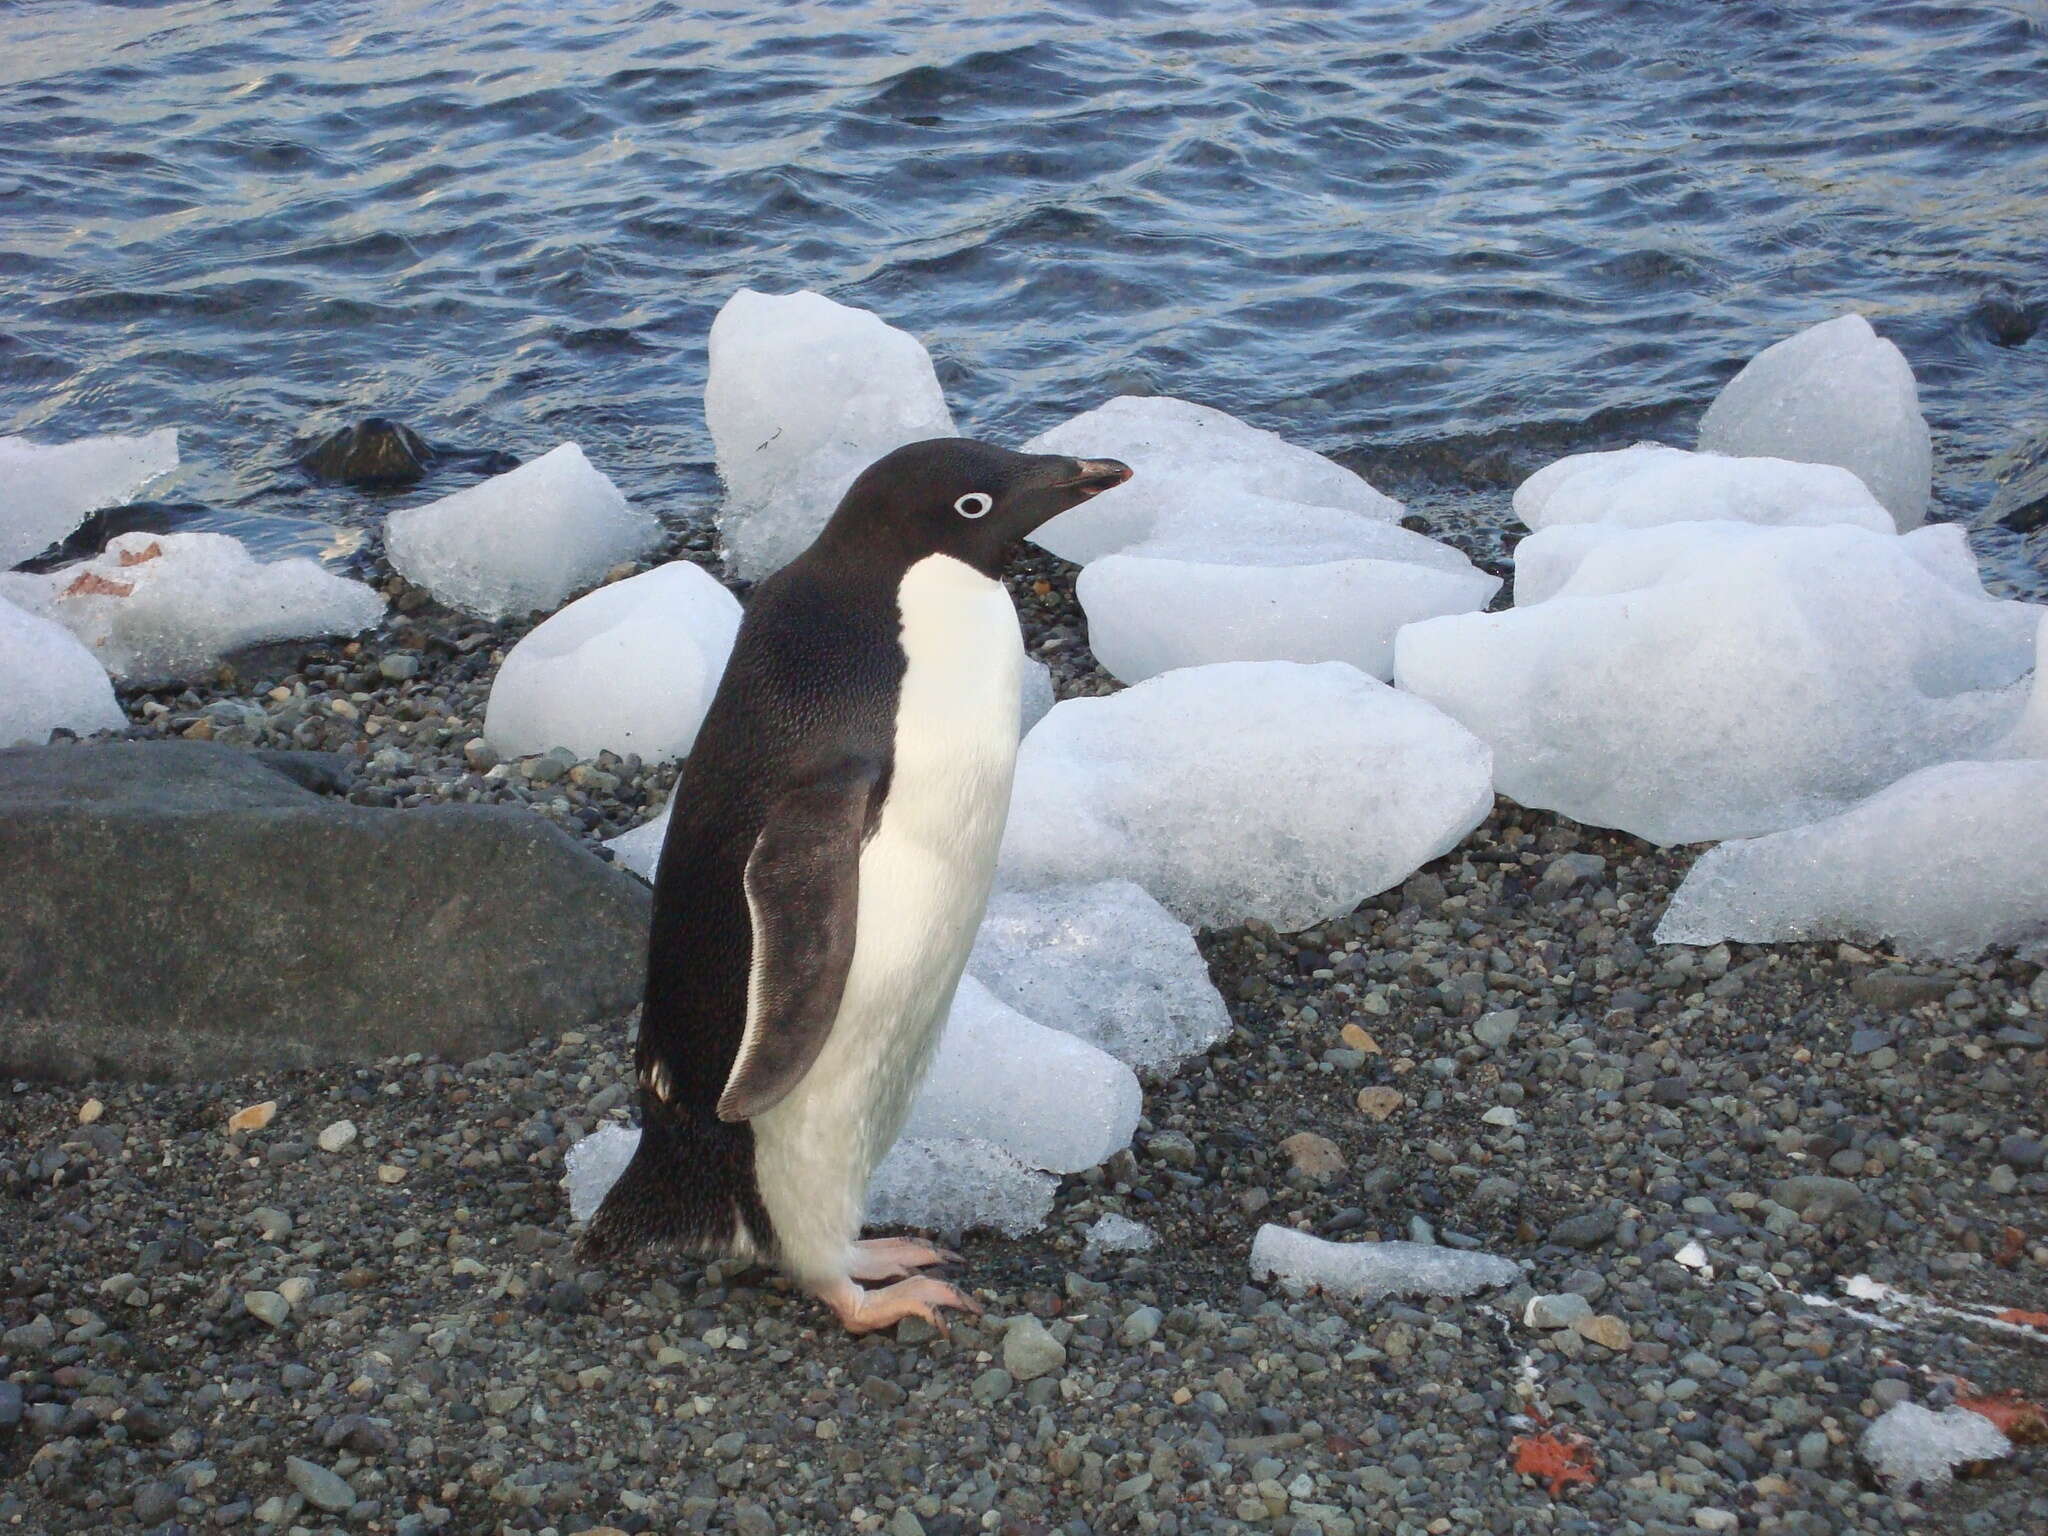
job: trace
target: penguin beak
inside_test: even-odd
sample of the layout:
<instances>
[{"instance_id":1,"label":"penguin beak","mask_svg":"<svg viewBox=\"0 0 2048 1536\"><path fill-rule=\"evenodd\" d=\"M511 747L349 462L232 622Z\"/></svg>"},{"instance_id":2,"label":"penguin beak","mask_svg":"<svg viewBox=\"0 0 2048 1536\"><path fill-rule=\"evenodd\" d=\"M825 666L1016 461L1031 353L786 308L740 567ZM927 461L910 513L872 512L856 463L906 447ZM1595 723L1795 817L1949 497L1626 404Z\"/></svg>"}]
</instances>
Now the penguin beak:
<instances>
[{"instance_id":1,"label":"penguin beak","mask_svg":"<svg viewBox=\"0 0 2048 1536\"><path fill-rule=\"evenodd\" d=\"M1131 468L1119 461L1102 459L1098 460L1072 460L1073 472L1071 477L1056 483L1054 488L1074 493L1077 500L1084 500L1128 481L1132 476Z\"/></svg>"}]
</instances>

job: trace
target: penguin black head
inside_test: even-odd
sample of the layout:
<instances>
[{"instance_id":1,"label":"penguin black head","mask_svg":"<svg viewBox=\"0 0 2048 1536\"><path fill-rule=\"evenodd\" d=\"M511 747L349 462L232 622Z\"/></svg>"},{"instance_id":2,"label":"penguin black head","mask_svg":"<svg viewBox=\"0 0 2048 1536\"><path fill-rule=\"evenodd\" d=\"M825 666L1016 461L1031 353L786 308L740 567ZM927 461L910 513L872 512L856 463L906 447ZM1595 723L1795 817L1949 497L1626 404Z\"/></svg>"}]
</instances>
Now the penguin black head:
<instances>
[{"instance_id":1,"label":"penguin black head","mask_svg":"<svg viewBox=\"0 0 2048 1536\"><path fill-rule=\"evenodd\" d=\"M911 561L933 553L952 556L992 576L999 572L1008 547L1053 517L1131 478L1130 468L1116 460L1025 454L967 438L921 440L894 450L863 471L840 502L821 541L874 553L889 549Z\"/></svg>"}]
</instances>

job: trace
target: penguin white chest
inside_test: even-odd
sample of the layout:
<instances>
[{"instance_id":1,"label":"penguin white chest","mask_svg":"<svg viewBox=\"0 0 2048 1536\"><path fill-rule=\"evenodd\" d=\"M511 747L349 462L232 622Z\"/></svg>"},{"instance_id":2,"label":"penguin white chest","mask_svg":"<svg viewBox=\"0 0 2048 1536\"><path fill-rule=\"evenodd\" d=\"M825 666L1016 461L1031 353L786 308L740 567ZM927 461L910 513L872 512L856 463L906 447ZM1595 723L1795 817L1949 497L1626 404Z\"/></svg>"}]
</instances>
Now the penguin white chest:
<instances>
[{"instance_id":1,"label":"penguin white chest","mask_svg":"<svg viewBox=\"0 0 2048 1536\"><path fill-rule=\"evenodd\" d=\"M1002 584L947 556L933 555L910 567L899 586L900 642L906 662L895 713L892 763L882 814L861 855L855 947L838 1016L822 1052L794 1091L755 1122L757 1183L773 1220L784 1263L798 1273L838 1263L860 1224L868 1175L898 1133L930 1059L986 904L1009 800L1016 752L1022 652L1016 613Z\"/></svg>"}]
</instances>

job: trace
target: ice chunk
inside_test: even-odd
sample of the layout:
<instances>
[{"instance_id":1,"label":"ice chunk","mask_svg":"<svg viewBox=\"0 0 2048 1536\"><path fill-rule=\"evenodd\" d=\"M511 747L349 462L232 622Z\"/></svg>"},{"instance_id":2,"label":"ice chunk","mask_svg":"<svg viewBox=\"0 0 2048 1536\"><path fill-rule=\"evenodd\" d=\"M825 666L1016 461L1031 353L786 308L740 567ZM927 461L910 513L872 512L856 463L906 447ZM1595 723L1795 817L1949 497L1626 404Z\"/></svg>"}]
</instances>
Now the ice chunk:
<instances>
[{"instance_id":1,"label":"ice chunk","mask_svg":"<svg viewBox=\"0 0 2048 1536\"><path fill-rule=\"evenodd\" d=\"M1891 514L1900 532L1921 525L1931 490L1931 442L1910 364L1895 345L1878 337L1866 319L1851 313L1811 327L1763 350L1730 380L1704 414L1697 443L1701 451L1838 465L1857 474Z\"/></svg>"},{"instance_id":2,"label":"ice chunk","mask_svg":"<svg viewBox=\"0 0 2048 1536\"><path fill-rule=\"evenodd\" d=\"M1134 479L1052 519L1029 537L1061 558L1083 564L1132 545L1168 535L1216 533L1305 522L1299 506L1352 513L1345 519L1315 518L1315 526L1345 526L1360 519L1397 523L1402 505L1376 491L1363 478L1328 459L1214 409L1174 398L1123 396L1056 426L1025 443L1023 451L1121 459L1134 469Z\"/></svg>"},{"instance_id":3,"label":"ice chunk","mask_svg":"<svg viewBox=\"0 0 2048 1536\"><path fill-rule=\"evenodd\" d=\"M1188 928L1140 887L1125 879L1086 885L1056 885L1029 891L997 891L992 897L967 967L994 995L1044 1025L1081 1037L1135 1068L1164 1068L1203 1052L1230 1031L1230 1016Z\"/></svg>"},{"instance_id":4,"label":"ice chunk","mask_svg":"<svg viewBox=\"0 0 2048 1536\"><path fill-rule=\"evenodd\" d=\"M51 731L62 727L80 735L125 728L129 721L117 701L106 669L68 629L0 598L0 748L45 744Z\"/></svg>"},{"instance_id":5,"label":"ice chunk","mask_svg":"<svg viewBox=\"0 0 2048 1536\"><path fill-rule=\"evenodd\" d=\"M1950 1485L1956 1468L1970 1462L1999 1460L2013 1453L2012 1441L1986 1416L1953 1404L1938 1414L1921 1405L1903 1401L1893 1405L1868 1426L1859 1445L1865 1459L1893 1492L1906 1493L1915 1487L1936 1491Z\"/></svg>"},{"instance_id":6,"label":"ice chunk","mask_svg":"<svg viewBox=\"0 0 2048 1536\"><path fill-rule=\"evenodd\" d=\"M298 557L267 563L257 562L237 539L217 533L117 535L96 558L41 575L0 573L0 595L65 626L84 643L118 681L186 678L212 667L224 652L257 642L327 635L353 635L379 622L386 608L383 596L367 585L332 574L311 558Z\"/></svg>"},{"instance_id":7,"label":"ice chunk","mask_svg":"<svg viewBox=\"0 0 2048 1536\"><path fill-rule=\"evenodd\" d=\"M1734 521L1770 525L1817 525L1845 523L1882 533L1896 532L1893 518L1858 476L1836 465L1763 457L1733 457L1645 443L1619 450L1571 455L1536 472L1514 493L1514 512L1531 530L1589 522L1637 528L1677 522Z\"/></svg>"},{"instance_id":8,"label":"ice chunk","mask_svg":"<svg viewBox=\"0 0 2048 1536\"><path fill-rule=\"evenodd\" d=\"M1106 669L1123 682L1137 682L1175 668L1231 661L1343 661L1385 680L1391 677L1394 637L1401 627L1422 618L1485 608L1502 583L1475 568L1456 551L1391 524L1360 525L1441 550L1455 562L1370 558L1315 560L1310 552L1280 544L1251 545L1223 540L1198 554L1168 554L1187 545L1144 544L1092 561L1079 575L1075 592L1088 618L1090 649Z\"/></svg>"},{"instance_id":9,"label":"ice chunk","mask_svg":"<svg viewBox=\"0 0 2048 1536\"><path fill-rule=\"evenodd\" d=\"M1988 755L1997 758L2027 757L2048 759L2048 610L2044 610L2041 622L2037 627L2034 671L2028 701L2019 720L2009 735L1996 744Z\"/></svg>"},{"instance_id":10,"label":"ice chunk","mask_svg":"<svg viewBox=\"0 0 2048 1536\"><path fill-rule=\"evenodd\" d=\"M507 655L491 688L485 719L485 738L504 756L535 754L561 745L588 759L605 749L659 763L689 753L732 646L741 615L740 603L710 574L690 561L675 561L589 593L554 614L517 643Z\"/></svg>"},{"instance_id":11,"label":"ice chunk","mask_svg":"<svg viewBox=\"0 0 2048 1536\"><path fill-rule=\"evenodd\" d=\"M1909 775L1837 816L1764 837L1726 842L1702 855L1676 892L1655 933L1658 943L1710 944L1729 939L1758 943L1837 939L1892 943L1903 952L1960 961L1993 944L2033 948L2048 941L2048 760L1944 762Z\"/></svg>"},{"instance_id":12,"label":"ice chunk","mask_svg":"<svg viewBox=\"0 0 2048 1536\"><path fill-rule=\"evenodd\" d=\"M1371 1302L1390 1295L1460 1297L1480 1289L1517 1284L1523 1277L1519 1267L1507 1259L1484 1253L1403 1241L1338 1243L1274 1224L1263 1224L1254 1239L1250 1269L1254 1280L1271 1277L1317 1287L1326 1293Z\"/></svg>"},{"instance_id":13,"label":"ice chunk","mask_svg":"<svg viewBox=\"0 0 2048 1536\"><path fill-rule=\"evenodd\" d=\"M1507 612L1429 619L1402 630L1396 645L1396 679L1463 722L1493 747L1497 787L1520 802L1667 843L1757 835L1829 816L1920 766L1982 753L2016 722L2039 609L1985 596L1959 527L1944 524L1896 537L1845 526L1784 528L1713 522L1631 530L1588 525L1543 530L1519 546L1518 586L1543 572L1546 543L1575 544L1580 555L1550 596Z\"/></svg>"},{"instance_id":14,"label":"ice chunk","mask_svg":"<svg viewBox=\"0 0 2048 1536\"><path fill-rule=\"evenodd\" d=\"M1490 758L1483 744L1436 709L1345 664L1229 663L1169 672L1111 696L1059 702L1021 745L999 879L1013 890L1114 878L1133 879L1189 924L1220 925L1255 917L1289 932L1344 913L1456 845L1492 808Z\"/></svg>"},{"instance_id":15,"label":"ice chunk","mask_svg":"<svg viewBox=\"0 0 2048 1536\"><path fill-rule=\"evenodd\" d=\"M742 288L722 307L710 330L705 412L726 497L716 518L732 570L749 581L764 577L799 554L816 536L856 475L880 456L909 442L955 435L952 419L927 352L916 339L867 311L842 305L809 290L778 297Z\"/></svg>"},{"instance_id":16,"label":"ice chunk","mask_svg":"<svg viewBox=\"0 0 2048 1536\"><path fill-rule=\"evenodd\" d=\"M1115 1213L1106 1213L1087 1229L1085 1248L1101 1254L1148 1251L1156 1245L1157 1234L1150 1226Z\"/></svg>"},{"instance_id":17,"label":"ice chunk","mask_svg":"<svg viewBox=\"0 0 2048 1536\"><path fill-rule=\"evenodd\" d=\"M654 882L673 804L673 797L656 816L623 834L605 841L604 846L611 850L618 865L650 883Z\"/></svg>"},{"instance_id":18,"label":"ice chunk","mask_svg":"<svg viewBox=\"0 0 2048 1536\"><path fill-rule=\"evenodd\" d=\"M632 1160L640 1140L640 1129L613 1122L604 1124L572 1145L565 1154L563 1183L569 1197L572 1219L577 1222L589 1222L608 1192Z\"/></svg>"},{"instance_id":19,"label":"ice chunk","mask_svg":"<svg viewBox=\"0 0 2048 1536\"><path fill-rule=\"evenodd\" d=\"M1054 1175L1031 1169L1000 1147L980 1139L924 1139L907 1137L897 1141L874 1172L868 1192L867 1223L873 1226L911 1226L950 1234L985 1227L1019 1238L1041 1227L1049 1214L1058 1180Z\"/></svg>"},{"instance_id":20,"label":"ice chunk","mask_svg":"<svg viewBox=\"0 0 2048 1536\"><path fill-rule=\"evenodd\" d=\"M23 437L0 437L0 571L33 557L71 533L93 510L126 502L144 485L175 468L179 461L176 429L164 429L139 436L99 436L58 444L36 444Z\"/></svg>"},{"instance_id":21,"label":"ice chunk","mask_svg":"<svg viewBox=\"0 0 2048 1536\"><path fill-rule=\"evenodd\" d=\"M1133 1070L1097 1047L1062 1031L1043 1027L999 1000L971 976L963 976L929 1073L913 1107L903 1134L916 1139L979 1138L1003 1148L1028 1166L1063 1173L1092 1168L1130 1144L1141 1111L1142 1095Z\"/></svg>"},{"instance_id":22,"label":"ice chunk","mask_svg":"<svg viewBox=\"0 0 2048 1536\"><path fill-rule=\"evenodd\" d=\"M515 469L428 504L392 513L386 520L385 547L393 566L410 582L427 587L440 602L488 618L516 617L557 607L571 592L594 585L615 565L639 559L660 541L661 527L653 517L632 507L571 441Z\"/></svg>"},{"instance_id":23,"label":"ice chunk","mask_svg":"<svg viewBox=\"0 0 2048 1536\"><path fill-rule=\"evenodd\" d=\"M1050 668L1044 663L1027 657L1021 670L1020 687L1020 735L1027 733L1052 707L1055 701L1055 692Z\"/></svg>"}]
</instances>

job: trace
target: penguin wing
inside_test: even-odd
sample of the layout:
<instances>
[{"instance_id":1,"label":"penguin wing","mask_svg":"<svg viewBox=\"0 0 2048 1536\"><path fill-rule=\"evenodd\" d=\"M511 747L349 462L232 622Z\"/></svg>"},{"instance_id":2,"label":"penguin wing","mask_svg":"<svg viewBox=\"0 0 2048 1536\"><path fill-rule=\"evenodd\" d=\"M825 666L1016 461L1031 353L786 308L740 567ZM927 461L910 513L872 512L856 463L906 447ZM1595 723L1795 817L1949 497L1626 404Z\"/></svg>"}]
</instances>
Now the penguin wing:
<instances>
[{"instance_id":1,"label":"penguin wing","mask_svg":"<svg viewBox=\"0 0 2048 1536\"><path fill-rule=\"evenodd\" d=\"M744 887L753 932L745 1032L717 1106L717 1117L726 1122L748 1120L770 1109L798 1084L823 1048L837 1014L855 946L860 848L881 763L869 758L845 758L788 791L773 803L744 870Z\"/></svg>"}]
</instances>

